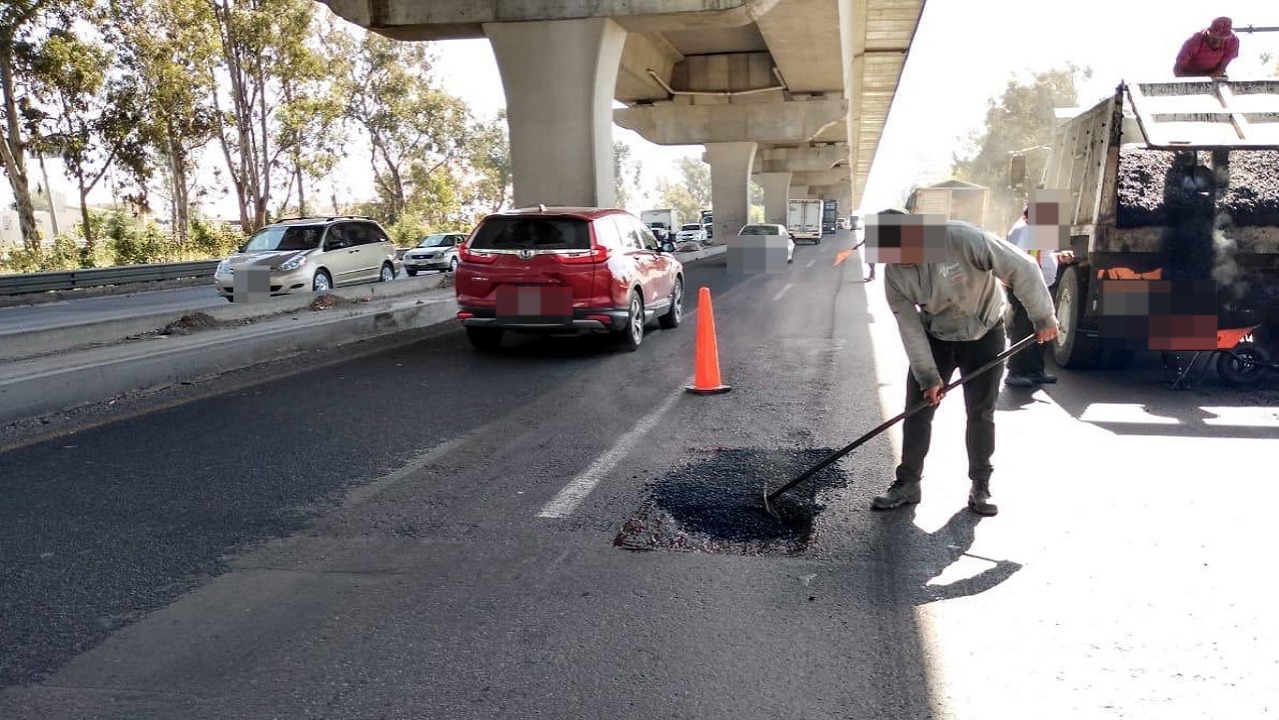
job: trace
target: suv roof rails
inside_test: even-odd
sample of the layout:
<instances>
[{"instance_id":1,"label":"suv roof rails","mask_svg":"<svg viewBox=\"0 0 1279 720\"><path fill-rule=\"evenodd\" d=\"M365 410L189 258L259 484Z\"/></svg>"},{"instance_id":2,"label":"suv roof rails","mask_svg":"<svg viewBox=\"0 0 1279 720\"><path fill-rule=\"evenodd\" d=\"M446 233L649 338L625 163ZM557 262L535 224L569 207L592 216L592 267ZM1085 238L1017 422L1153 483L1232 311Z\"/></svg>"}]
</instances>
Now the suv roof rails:
<instances>
[{"instance_id":1,"label":"suv roof rails","mask_svg":"<svg viewBox=\"0 0 1279 720\"><path fill-rule=\"evenodd\" d=\"M271 221L272 223L296 221L331 221L339 219L359 219L375 221L376 219L368 216L356 215L317 215L315 216L304 216L277 218Z\"/></svg>"}]
</instances>

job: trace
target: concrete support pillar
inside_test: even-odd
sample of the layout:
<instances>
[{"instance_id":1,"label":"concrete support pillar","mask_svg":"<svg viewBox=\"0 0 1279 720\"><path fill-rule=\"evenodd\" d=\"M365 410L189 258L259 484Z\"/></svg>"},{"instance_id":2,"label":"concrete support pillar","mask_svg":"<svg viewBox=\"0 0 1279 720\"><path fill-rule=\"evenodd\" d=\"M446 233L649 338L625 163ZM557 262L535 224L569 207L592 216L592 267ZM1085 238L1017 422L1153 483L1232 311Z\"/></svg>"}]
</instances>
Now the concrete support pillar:
<instances>
[{"instance_id":1,"label":"concrete support pillar","mask_svg":"<svg viewBox=\"0 0 1279 720\"><path fill-rule=\"evenodd\" d=\"M765 205L765 222L785 225L787 218L790 180L793 174L789 172L775 172L771 173L759 173L754 176L755 181L763 189Z\"/></svg>"},{"instance_id":2,"label":"concrete support pillar","mask_svg":"<svg viewBox=\"0 0 1279 720\"><path fill-rule=\"evenodd\" d=\"M613 93L627 33L615 20L593 19L484 24L484 30L493 48L505 90L510 137L514 203L518 208L537 204L612 207L615 203L612 126Z\"/></svg>"},{"instance_id":3,"label":"concrete support pillar","mask_svg":"<svg viewBox=\"0 0 1279 720\"><path fill-rule=\"evenodd\" d=\"M705 159L711 167L713 226L713 244L724 244L729 236L738 232L749 220L749 207L751 174L757 143L753 142L707 143Z\"/></svg>"},{"instance_id":4,"label":"concrete support pillar","mask_svg":"<svg viewBox=\"0 0 1279 720\"><path fill-rule=\"evenodd\" d=\"M792 185L789 189L789 199L805 199L809 198L810 187L806 185Z\"/></svg>"},{"instance_id":5,"label":"concrete support pillar","mask_svg":"<svg viewBox=\"0 0 1279 720\"><path fill-rule=\"evenodd\" d=\"M844 217L852 215L854 210L852 206L852 190L850 186L842 187L838 195L839 209L839 214Z\"/></svg>"}]
</instances>

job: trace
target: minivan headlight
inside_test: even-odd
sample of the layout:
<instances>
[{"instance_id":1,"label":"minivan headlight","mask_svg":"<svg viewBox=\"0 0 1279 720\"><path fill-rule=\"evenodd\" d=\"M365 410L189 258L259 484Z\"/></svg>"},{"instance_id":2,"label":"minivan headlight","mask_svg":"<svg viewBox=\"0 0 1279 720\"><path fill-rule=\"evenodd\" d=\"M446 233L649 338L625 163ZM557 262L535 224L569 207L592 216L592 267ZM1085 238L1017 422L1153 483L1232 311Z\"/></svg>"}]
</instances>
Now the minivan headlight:
<instances>
[{"instance_id":1,"label":"minivan headlight","mask_svg":"<svg viewBox=\"0 0 1279 720\"><path fill-rule=\"evenodd\" d=\"M289 272L297 269L305 264L309 257L305 255L300 255L281 264L277 269L283 272Z\"/></svg>"},{"instance_id":2,"label":"minivan headlight","mask_svg":"<svg viewBox=\"0 0 1279 720\"><path fill-rule=\"evenodd\" d=\"M216 275L222 275L226 274L229 270L230 265L228 259L223 259L219 264L215 272Z\"/></svg>"}]
</instances>

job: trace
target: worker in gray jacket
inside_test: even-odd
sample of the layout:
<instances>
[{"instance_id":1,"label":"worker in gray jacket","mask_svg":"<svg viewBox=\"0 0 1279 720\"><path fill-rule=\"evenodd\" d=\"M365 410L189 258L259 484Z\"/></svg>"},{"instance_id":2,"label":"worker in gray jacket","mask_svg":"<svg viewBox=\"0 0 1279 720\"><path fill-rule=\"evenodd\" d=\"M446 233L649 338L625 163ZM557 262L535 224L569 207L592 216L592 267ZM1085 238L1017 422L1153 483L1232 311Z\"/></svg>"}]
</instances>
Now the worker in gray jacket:
<instances>
[{"instance_id":1,"label":"worker in gray jacket","mask_svg":"<svg viewBox=\"0 0 1279 720\"><path fill-rule=\"evenodd\" d=\"M1054 305L1039 268L1027 253L971 224L951 220L936 230L933 245L926 248L922 232L901 233L895 258L885 258L885 291L889 305L896 318L910 365L907 387L907 407L914 407L925 398L932 405L904 420L902 460L896 470L896 478L885 494L874 498L873 508L888 509L921 501L920 480L931 437L931 424L943 390L957 368L963 376L990 361L1006 349L1007 339L1003 322L1006 298L1000 280L1026 308L1040 343L1050 341L1059 333ZM967 448L971 486L968 507L982 515L995 515L998 508L990 502L991 461L995 444L994 410L1003 371L1002 363L963 385L967 416ZM887 210L884 214L905 215L899 210Z\"/></svg>"}]
</instances>

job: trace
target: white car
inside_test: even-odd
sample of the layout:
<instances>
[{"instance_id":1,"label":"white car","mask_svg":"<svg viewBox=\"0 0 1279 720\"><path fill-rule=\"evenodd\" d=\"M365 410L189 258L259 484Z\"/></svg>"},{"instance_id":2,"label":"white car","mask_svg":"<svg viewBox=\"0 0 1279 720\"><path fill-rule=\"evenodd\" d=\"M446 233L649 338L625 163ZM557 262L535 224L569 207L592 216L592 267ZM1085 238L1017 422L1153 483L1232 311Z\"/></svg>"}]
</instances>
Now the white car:
<instances>
[{"instance_id":1,"label":"white car","mask_svg":"<svg viewBox=\"0 0 1279 720\"><path fill-rule=\"evenodd\" d=\"M454 272L459 264L457 247L466 241L466 235L459 233L439 233L426 236L404 255L402 263L407 275L414 276L420 271L437 270L444 272Z\"/></svg>"},{"instance_id":2,"label":"white car","mask_svg":"<svg viewBox=\"0 0 1279 720\"><path fill-rule=\"evenodd\" d=\"M685 224L680 227L675 240L676 243L687 242L696 242L700 244L705 244L708 240L706 232L702 225L694 223L695 224Z\"/></svg>"},{"instance_id":3,"label":"white car","mask_svg":"<svg viewBox=\"0 0 1279 720\"><path fill-rule=\"evenodd\" d=\"M763 223L765 224L750 224L742 227L738 234L742 236L768 236L765 242L766 247L779 246L784 239L787 252L787 263L793 263L793 255L795 244L791 235L784 225Z\"/></svg>"}]
</instances>

